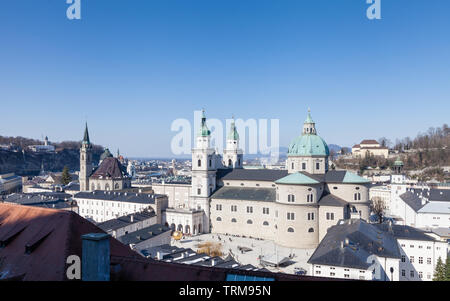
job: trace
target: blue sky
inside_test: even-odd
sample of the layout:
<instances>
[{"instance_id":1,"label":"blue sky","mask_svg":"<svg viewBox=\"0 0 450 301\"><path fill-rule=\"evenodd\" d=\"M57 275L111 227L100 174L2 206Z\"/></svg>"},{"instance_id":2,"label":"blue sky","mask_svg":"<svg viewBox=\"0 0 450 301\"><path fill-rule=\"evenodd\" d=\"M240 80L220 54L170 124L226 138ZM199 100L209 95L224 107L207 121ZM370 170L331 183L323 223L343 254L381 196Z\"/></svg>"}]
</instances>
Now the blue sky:
<instances>
[{"instance_id":1,"label":"blue sky","mask_svg":"<svg viewBox=\"0 0 450 301\"><path fill-rule=\"evenodd\" d=\"M234 114L236 118L280 118L280 143L285 146L300 133L302 123L310 106L320 135L329 143L351 146L365 138L387 137L393 140L420 132L449 122L450 102L450 0L382 0L382 20L367 20L365 0L132 0L82 0L82 20L67 20L65 0L1 0L0 5L0 135L39 138L46 135L53 141L82 139L84 121L88 121L92 141L129 156L158 156L171 157L170 142L175 134L170 128L172 121L178 118L193 119L193 111L205 108L209 117L225 119Z\"/></svg>"}]
</instances>

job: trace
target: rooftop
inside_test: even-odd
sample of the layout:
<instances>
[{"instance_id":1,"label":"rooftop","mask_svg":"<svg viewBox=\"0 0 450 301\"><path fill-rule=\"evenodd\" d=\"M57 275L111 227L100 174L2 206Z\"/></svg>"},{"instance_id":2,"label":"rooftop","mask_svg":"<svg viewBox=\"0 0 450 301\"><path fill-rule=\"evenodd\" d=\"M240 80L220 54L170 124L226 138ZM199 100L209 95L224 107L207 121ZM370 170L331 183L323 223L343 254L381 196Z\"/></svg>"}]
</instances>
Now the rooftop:
<instances>
[{"instance_id":1,"label":"rooftop","mask_svg":"<svg viewBox=\"0 0 450 301\"><path fill-rule=\"evenodd\" d=\"M103 191L94 191L92 192L80 192L74 195L73 199L91 199L108 201L123 202L133 203L150 204L155 204L155 198L162 198L166 197L165 195L155 194L151 194L129 193L125 192Z\"/></svg>"},{"instance_id":2,"label":"rooftop","mask_svg":"<svg viewBox=\"0 0 450 301\"><path fill-rule=\"evenodd\" d=\"M123 235L117 239L124 244L128 245L133 244L137 244L143 241L150 239L168 231L172 231L171 230L170 228L163 225L157 224Z\"/></svg>"},{"instance_id":3,"label":"rooftop","mask_svg":"<svg viewBox=\"0 0 450 301\"><path fill-rule=\"evenodd\" d=\"M257 201L274 202L276 199L276 190L272 188L262 188L256 187L258 188L240 187L220 187L211 197L211 199L241 200Z\"/></svg>"},{"instance_id":4,"label":"rooftop","mask_svg":"<svg viewBox=\"0 0 450 301\"><path fill-rule=\"evenodd\" d=\"M362 220L349 220L342 221L335 226L329 228L327 233L307 263L314 264L319 264L360 269L368 269L370 265L367 260L370 255L374 254L380 257L396 258L400 258L401 256L397 241L393 235L387 232L383 232L375 226Z\"/></svg>"},{"instance_id":5,"label":"rooftop","mask_svg":"<svg viewBox=\"0 0 450 301\"><path fill-rule=\"evenodd\" d=\"M97 224L98 227L107 232L119 229L135 223L137 223L150 218L156 216L155 212L153 210L151 211L146 210L146 211L139 212L120 217L113 219Z\"/></svg>"}]
</instances>

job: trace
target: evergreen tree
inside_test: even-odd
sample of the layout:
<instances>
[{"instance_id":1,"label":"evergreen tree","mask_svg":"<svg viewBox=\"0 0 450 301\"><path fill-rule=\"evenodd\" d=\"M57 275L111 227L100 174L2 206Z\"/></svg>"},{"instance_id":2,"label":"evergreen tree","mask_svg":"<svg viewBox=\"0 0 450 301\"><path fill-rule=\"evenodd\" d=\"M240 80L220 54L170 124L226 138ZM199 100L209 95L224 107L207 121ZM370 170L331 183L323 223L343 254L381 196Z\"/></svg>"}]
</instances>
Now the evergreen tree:
<instances>
[{"instance_id":1,"label":"evergreen tree","mask_svg":"<svg viewBox=\"0 0 450 301\"><path fill-rule=\"evenodd\" d=\"M446 279L446 268L441 258L442 257L439 257L436 266L433 281L445 281Z\"/></svg>"},{"instance_id":2,"label":"evergreen tree","mask_svg":"<svg viewBox=\"0 0 450 301\"><path fill-rule=\"evenodd\" d=\"M62 173L62 178L61 180L63 185L66 185L70 183L72 179L67 166L65 166Z\"/></svg>"},{"instance_id":3,"label":"evergreen tree","mask_svg":"<svg viewBox=\"0 0 450 301\"><path fill-rule=\"evenodd\" d=\"M446 281L450 281L450 256L447 256L445 268L445 273Z\"/></svg>"}]
</instances>

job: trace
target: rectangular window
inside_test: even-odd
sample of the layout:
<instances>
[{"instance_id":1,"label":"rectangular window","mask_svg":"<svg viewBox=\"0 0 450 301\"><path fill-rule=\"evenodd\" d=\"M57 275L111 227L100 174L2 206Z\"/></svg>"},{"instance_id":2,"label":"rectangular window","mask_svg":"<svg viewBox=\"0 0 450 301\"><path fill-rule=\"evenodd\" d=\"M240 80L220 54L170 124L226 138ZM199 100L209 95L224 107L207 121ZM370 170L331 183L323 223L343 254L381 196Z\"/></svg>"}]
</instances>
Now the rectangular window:
<instances>
[{"instance_id":1,"label":"rectangular window","mask_svg":"<svg viewBox=\"0 0 450 301\"><path fill-rule=\"evenodd\" d=\"M200 195L201 193L201 189L199 187L197 190L197 194Z\"/></svg>"},{"instance_id":2,"label":"rectangular window","mask_svg":"<svg viewBox=\"0 0 450 301\"><path fill-rule=\"evenodd\" d=\"M247 213L253 213L253 207L249 206L247 208Z\"/></svg>"},{"instance_id":3,"label":"rectangular window","mask_svg":"<svg viewBox=\"0 0 450 301\"><path fill-rule=\"evenodd\" d=\"M410 271L410 277L413 278L414 278L414 271Z\"/></svg>"},{"instance_id":4,"label":"rectangular window","mask_svg":"<svg viewBox=\"0 0 450 301\"><path fill-rule=\"evenodd\" d=\"M231 211L234 212L238 211L237 210L237 206L236 205L232 205L231 207Z\"/></svg>"},{"instance_id":5,"label":"rectangular window","mask_svg":"<svg viewBox=\"0 0 450 301\"><path fill-rule=\"evenodd\" d=\"M401 258L401 262L405 262L406 260L406 259L405 255L402 255Z\"/></svg>"},{"instance_id":6,"label":"rectangular window","mask_svg":"<svg viewBox=\"0 0 450 301\"><path fill-rule=\"evenodd\" d=\"M403 277L405 277L406 273L406 271L404 270L401 271Z\"/></svg>"},{"instance_id":7,"label":"rectangular window","mask_svg":"<svg viewBox=\"0 0 450 301\"><path fill-rule=\"evenodd\" d=\"M287 220L294 220L295 218L295 217L294 213L287 213Z\"/></svg>"},{"instance_id":8,"label":"rectangular window","mask_svg":"<svg viewBox=\"0 0 450 301\"><path fill-rule=\"evenodd\" d=\"M423 264L423 257L419 257L419 264Z\"/></svg>"},{"instance_id":9,"label":"rectangular window","mask_svg":"<svg viewBox=\"0 0 450 301\"><path fill-rule=\"evenodd\" d=\"M432 262L431 258L427 258L427 264L431 264Z\"/></svg>"},{"instance_id":10,"label":"rectangular window","mask_svg":"<svg viewBox=\"0 0 450 301\"><path fill-rule=\"evenodd\" d=\"M302 163L302 169L305 170L306 170L306 163Z\"/></svg>"},{"instance_id":11,"label":"rectangular window","mask_svg":"<svg viewBox=\"0 0 450 301\"><path fill-rule=\"evenodd\" d=\"M316 169L319 170L320 168L320 163L316 163Z\"/></svg>"},{"instance_id":12,"label":"rectangular window","mask_svg":"<svg viewBox=\"0 0 450 301\"><path fill-rule=\"evenodd\" d=\"M414 263L414 256L410 256L410 263Z\"/></svg>"},{"instance_id":13,"label":"rectangular window","mask_svg":"<svg viewBox=\"0 0 450 301\"><path fill-rule=\"evenodd\" d=\"M308 213L308 220L314 220L314 213Z\"/></svg>"},{"instance_id":14,"label":"rectangular window","mask_svg":"<svg viewBox=\"0 0 450 301\"><path fill-rule=\"evenodd\" d=\"M263 214L269 214L269 208L263 208Z\"/></svg>"},{"instance_id":15,"label":"rectangular window","mask_svg":"<svg viewBox=\"0 0 450 301\"><path fill-rule=\"evenodd\" d=\"M222 209L222 205L220 204L216 204L216 209L217 211L221 211Z\"/></svg>"}]
</instances>

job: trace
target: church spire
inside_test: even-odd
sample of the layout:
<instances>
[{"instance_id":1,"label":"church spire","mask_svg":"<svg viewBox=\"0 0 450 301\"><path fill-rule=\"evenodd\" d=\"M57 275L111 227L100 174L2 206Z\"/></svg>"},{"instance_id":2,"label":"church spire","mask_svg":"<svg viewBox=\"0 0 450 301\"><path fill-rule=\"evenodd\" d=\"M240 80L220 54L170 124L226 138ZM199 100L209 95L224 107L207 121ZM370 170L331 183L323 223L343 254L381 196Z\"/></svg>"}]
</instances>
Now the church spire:
<instances>
[{"instance_id":1,"label":"church spire","mask_svg":"<svg viewBox=\"0 0 450 301\"><path fill-rule=\"evenodd\" d=\"M84 136L83 140L83 144L88 144L89 146L90 142L88 128L87 122L86 121Z\"/></svg>"},{"instance_id":2,"label":"church spire","mask_svg":"<svg viewBox=\"0 0 450 301\"><path fill-rule=\"evenodd\" d=\"M230 131L227 138L229 140L239 140L239 135L236 128L235 124L235 120L233 115L230 130Z\"/></svg>"},{"instance_id":3,"label":"church spire","mask_svg":"<svg viewBox=\"0 0 450 301\"><path fill-rule=\"evenodd\" d=\"M199 133L198 137L199 136L204 137L210 136L210 132L211 133L206 124L206 118L205 111L203 108L202 113L201 127Z\"/></svg>"}]
</instances>

